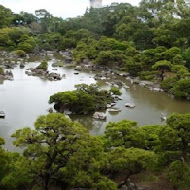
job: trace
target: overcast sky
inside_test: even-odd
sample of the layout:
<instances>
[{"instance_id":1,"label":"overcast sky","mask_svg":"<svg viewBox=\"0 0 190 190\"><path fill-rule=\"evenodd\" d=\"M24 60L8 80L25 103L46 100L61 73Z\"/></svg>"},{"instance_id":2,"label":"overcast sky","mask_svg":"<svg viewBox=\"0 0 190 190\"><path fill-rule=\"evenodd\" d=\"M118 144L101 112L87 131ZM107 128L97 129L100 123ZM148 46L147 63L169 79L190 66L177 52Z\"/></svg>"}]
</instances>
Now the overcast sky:
<instances>
[{"instance_id":1,"label":"overcast sky","mask_svg":"<svg viewBox=\"0 0 190 190\"><path fill-rule=\"evenodd\" d=\"M21 11L29 12L30 13L34 13L35 10L41 9L45 9L52 14L59 17L65 18L78 16L84 14L84 13L86 9L89 5L89 0L0 0L0 4L8 8L10 8L13 12L18 13ZM137 4L141 1L139 0L103 0L103 4L106 5L111 4L111 2L127 2L132 4L133 5L139 5Z\"/></svg>"}]
</instances>

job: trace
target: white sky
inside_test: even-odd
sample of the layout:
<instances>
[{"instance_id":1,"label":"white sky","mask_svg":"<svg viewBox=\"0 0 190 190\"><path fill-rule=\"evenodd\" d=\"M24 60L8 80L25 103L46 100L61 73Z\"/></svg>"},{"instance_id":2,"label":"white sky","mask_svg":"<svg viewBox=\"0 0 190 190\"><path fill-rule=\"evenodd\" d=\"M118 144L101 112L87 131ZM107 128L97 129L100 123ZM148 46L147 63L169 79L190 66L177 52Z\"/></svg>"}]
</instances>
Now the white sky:
<instances>
[{"instance_id":1,"label":"white sky","mask_svg":"<svg viewBox=\"0 0 190 190\"><path fill-rule=\"evenodd\" d=\"M6 7L6 8L10 8L13 12L18 13L21 11L24 11L30 13L34 13L35 10L41 9L45 9L49 12L54 16L65 18L78 16L84 14L86 9L89 5L89 0L41 0L0 0L0 4ZM121 2L125 2L129 3L133 5L139 5L137 4L141 1L139 0L103 0L103 4L106 5L111 4L111 2L116 2L120 3Z\"/></svg>"}]
</instances>

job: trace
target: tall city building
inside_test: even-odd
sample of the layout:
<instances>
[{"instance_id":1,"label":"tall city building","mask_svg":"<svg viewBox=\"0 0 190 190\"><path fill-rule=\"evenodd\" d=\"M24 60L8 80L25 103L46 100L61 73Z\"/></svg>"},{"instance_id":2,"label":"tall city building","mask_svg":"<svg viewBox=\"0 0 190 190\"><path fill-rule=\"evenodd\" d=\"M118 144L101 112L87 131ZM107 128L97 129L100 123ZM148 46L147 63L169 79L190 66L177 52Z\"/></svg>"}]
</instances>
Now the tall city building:
<instances>
[{"instance_id":1,"label":"tall city building","mask_svg":"<svg viewBox=\"0 0 190 190\"><path fill-rule=\"evenodd\" d=\"M97 8L101 8L102 6L102 0L90 0L90 7Z\"/></svg>"}]
</instances>

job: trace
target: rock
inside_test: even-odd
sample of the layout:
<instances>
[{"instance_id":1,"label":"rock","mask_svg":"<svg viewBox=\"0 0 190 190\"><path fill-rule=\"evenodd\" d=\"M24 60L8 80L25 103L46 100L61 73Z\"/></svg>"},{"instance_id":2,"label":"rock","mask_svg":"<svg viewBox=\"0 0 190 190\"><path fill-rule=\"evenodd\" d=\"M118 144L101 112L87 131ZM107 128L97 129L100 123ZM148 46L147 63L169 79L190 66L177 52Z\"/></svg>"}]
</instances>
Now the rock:
<instances>
[{"instance_id":1,"label":"rock","mask_svg":"<svg viewBox=\"0 0 190 190\"><path fill-rule=\"evenodd\" d=\"M25 67L26 66L22 63L20 63L20 67L21 69Z\"/></svg>"},{"instance_id":2,"label":"rock","mask_svg":"<svg viewBox=\"0 0 190 190\"><path fill-rule=\"evenodd\" d=\"M116 105L116 103L114 102L110 104L111 106L111 107Z\"/></svg>"},{"instance_id":3,"label":"rock","mask_svg":"<svg viewBox=\"0 0 190 190\"><path fill-rule=\"evenodd\" d=\"M30 76L40 76L42 78L47 78L47 79L56 81L57 80L61 80L62 78L62 76L60 74L56 73L53 72L49 73L50 72L42 69L29 69L32 71L25 71L26 74Z\"/></svg>"},{"instance_id":4,"label":"rock","mask_svg":"<svg viewBox=\"0 0 190 190\"><path fill-rule=\"evenodd\" d=\"M117 108L113 107L115 108L111 108L107 109L108 112L117 113L121 111L121 109Z\"/></svg>"},{"instance_id":5,"label":"rock","mask_svg":"<svg viewBox=\"0 0 190 190\"><path fill-rule=\"evenodd\" d=\"M42 69L31 69L31 71L34 76L39 75L44 75L48 74L48 71L46 71Z\"/></svg>"},{"instance_id":6,"label":"rock","mask_svg":"<svg viewBox=\"0 0 190 190\"><path fill-rule=\"evenodd\" d=\"M71 120L69 116L70 115L65 115L65 117L70 120Z\"/></svg>"},{"instance_id":7,"label":"rock","mask_svg":"<svg viewBox=\"0 0 190 190\"><path fill-rule=\"evenodd\" d=\"M69 110L65 109L63 113L66 115L71 115L73 113Z\"/></svg>"},{"instance_id":8,"label":"rock","mask_svg":"<svg viewBox=\"0 0 190 190\"><path fill-rule=\"evenodd\" d=\"M124 77L128 77L129 75L129 73L125 72L121 73L119 75Z\"/></svg>"},{"instance_id":9,"label":"rock","mask_svg":"<svg viewBox=\"0 0 190 190\"><path fill-rule=\"evenodd\" d=\"M11 71L7 71L3 74L0 74L0 79L5 80L13 80L13 73Z\"/></svg>"},{"instance_id":10,"label":"rock","mask_svg":"<svg viewBox=\"0 0 190 190\"><path fill-rule=\"evenodd\" d=\"M140 187L138 187L137 190L146 190L146 188Z\"/></svg>"},{"instance_id":11,"label":"rock","mask_svg":"<svg viewBox=\"0 0 190 190\"><path fill-rule=\"evenodd\" d=\"M111 108L111 105L109 104L108 103L106 107L108 108Z\"/></svg>"},{"instance_id":12,"label":"rock","mask_svg":"<svg viewBox=\"0 0 190 190\"><path fill-rule=\"evenodd\" d=\"M56 73L52 73L54 72L48 74L48 78L50 78L54 80L61 80L62 78L60 74Z\"/></svg>"},{"instance_id":13,"label":"rock","mask_svg":"<svg viewBox=\"0 0 190 190\"><path fill-rule=\"evenodd\" d=\"M71 63L72 62L72 58L69 56L65 56L65 62L67 63Z\"/></svg>"},{"instance_id":14,"label":"rock","mask_svg":"<svg viewBox=\"0 0 190 190\"><path fill-rule=\"evenodd\" d=\"M114 81L114 83L120 87L124 86L123 85L122 81Z\"/></svg>"},{"instance_id":15,"label":"rock","mask_svg":"<svg viewBox=\"0 0 190 190\"><path fill-rule=\"evenodd\" d=\"M93 114L93 118L102 120L106 120L107 116L105 113L101 112L96 112Z\"/></svg>"},{"instance_id":16,"label":"rock","mask_svg":"<svg viewBox=\"0 0 190 190\"><path fill-rule=\"evenodd\" d=\"M124 85L123 88L128 89L130 89L130 87L126 85Z\"/></svg>"},{"instance_id":17,"label":"rock","mask_svg":"<svg viewBox=\"0 0 190 190\"><path fill-rule=\"evenodd\" d=\"M144 87L145 87L145 83L143 83L142 80L139 84L139 86Z\"/></svg>"},{"instance_id":18,"label":"rock","mask_svg":"<svg viewBox=\"0 0 190 190\"><path fill-rule=\"evenodd\" d=\"M108 78L104 77L99 78L102 80L106 80Z\"/></svg>"},{"instance_id":19,"label":"rock","mask_svg":"<svg viewBox=\"0 0 190 190\"><path fill-rule=\"evenodd\" d=\"M153 91L158 92L162 92L164 91L160 88L152 88Z\"/></svg>"},{"instance_id":20,"label":"rock","mask_svg":"<svg viewBox=\"0 0 190 190\"><path fill-rule=\"evenodd\" d=\"M137 78L133 80L133 84L139 84L140 83L139 78L138 80Z\"/></svg>"},{"instance_id":21,"label":"rock","mask_svg":"<svg viewBox=\"0 0 190 190\"><path fill-rule=\"evenodd\" d=\"M112 97L113 97L115 101L122 100L122 97L121 97L117 95L112 95Z\"/></svg>"},{"instance_id":22,"label":"rock","mask_svg":"<svg viewBox=\"0 0 190 190\"><path fill-rule=\"evenodd\" d=\"M82 67L81 66L77 66L76 65L75 70L80 71L81 71Z\"/></svg>"},{"instance_id":23,"label":"rock","mask_svg":"<svg viewBox=\"0 0 190 190\"><path fill-rule=\"evenodd\" d=\"M125 106L130 108L134 108L135 106L135 105L130 103L126 103Z\"/></svg>"},{"instance_id":24,"label":"rock","mask_svg":"<svg viewBox=\"0 0 190 190\"><path fill-rule=\"evenodd\" d=\"M58 67L57 63L56 62L52 64L52 67Z\"/></svg>"},{"instance_id":25,"label":"rock","mask_svg":"<svg viewBox=\"0 0 190 190\"><path fill-rule=\"evenodd\" d=\"M120 190L129 190L129 188L125 185L124 185L120 188L118 189Z\"/></svg>"}]
</instances>

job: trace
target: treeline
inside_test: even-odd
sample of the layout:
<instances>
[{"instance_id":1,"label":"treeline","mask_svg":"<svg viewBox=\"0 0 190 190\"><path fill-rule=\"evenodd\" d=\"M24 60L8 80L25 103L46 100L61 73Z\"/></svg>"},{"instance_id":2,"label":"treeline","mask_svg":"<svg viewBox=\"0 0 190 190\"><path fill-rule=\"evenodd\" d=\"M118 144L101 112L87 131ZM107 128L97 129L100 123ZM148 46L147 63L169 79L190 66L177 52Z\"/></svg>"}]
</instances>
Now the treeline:
<instances>
[{"instance_id":1,"label":"treeline","mask_svg":"<svg viewBox=\"0 0 190 190\"><path fill-rule=\"evenodd\" d=\"M170 0L157 0L153 1L147 0L142 0L139 6L135 7L127 3L116 5L114 4L108 7L97 9L89 8L83 16L64 20L53 16L47 11L43 9L35 11L35 15L29 13L23 12L19 14L13 14L10 10L0 5L0 49L12 51L20 56L24 56L27 53L38 52L42 50L55 50L57 51L69 49L73 49L72 57L79 64L84 60L89 59L95 64L122 69L134 77L138 77L143 80L149 80L155 82L161 83L161 87L175 96L190 99L190 76L189 72L190 66L190 36L189 38L190 9L189 5L183 0L178 1L175 3Z\"/></svg>"},{"instance_id":2,"label":"treeline","mask_svg":"<svg viewBox=\"0 0 190 190\"><path fill-rule=\"evenodd\" d=\"M124 120L117 123L109 123L106 127L105 135L97 137L89 135L84 127L80 124L67 119L62 113L52 113L44 116L39 116L35 123L35 129L27 127L18 130L11 136L14 137L14 145L24 149L22 154L6 151L0 145L0 188L6 190L42 189L47 190L52 188L69 189L79 188L103 190L115 190L123 184L125 184L132 175L137 174L143 171L149 171L149 179L154 179L154 183L161 179L166 181L168 185L172 185L174 190L188 190L190 186L189 146L190 140L190 114L174 114L169 117L165 125L138 126L136 122L132 121ZM0 144L4 145L4 140L0 138Z\"/></svg>"}]
</instances>

